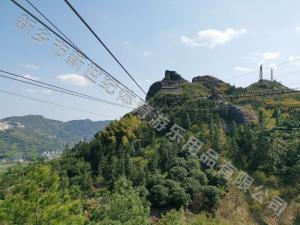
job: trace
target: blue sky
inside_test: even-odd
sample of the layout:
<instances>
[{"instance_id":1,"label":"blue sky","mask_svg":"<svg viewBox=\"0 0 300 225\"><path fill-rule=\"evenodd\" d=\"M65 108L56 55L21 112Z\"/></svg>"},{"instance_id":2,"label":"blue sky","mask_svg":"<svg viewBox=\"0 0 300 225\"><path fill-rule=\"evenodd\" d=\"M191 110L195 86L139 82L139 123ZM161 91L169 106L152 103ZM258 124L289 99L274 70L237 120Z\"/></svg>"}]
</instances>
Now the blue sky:
<instances>
[{"instance_id":1,"label":"blue sky","mask_svg":"<svg viewBox=\"0 0 300 225\"><path fill-rule=\"evenodd\" d=\"M165 69L175 70L190 81L195 76L208 74L213 75L237 86L245 86L257 80L259 74L250 72L258 69L260 63L274 67L275 79L291 87L300 86L300 61L291 61L300 58L300 15L298 11L300 7L300 2L296 0L269 0L261 1L213 0L209 1L199 0L134 0L86 1L71 0L72 3L142 86L147 90L152 83L163 78ZM67 65L64 59L54 55L52 51L53 41L38 43L31 38L32 34L17 30L15 24L22 12L8 0L0 2L0 18L1 32L0 53L1 69L17 73L40 81L47 82L104 99L117 102L116 97L108 94L94 84L85 81L83 75L83 70L77 71ZM36 102L0 93L0 118L17 115L39 114L49 118L63 120L82 119L89 118L93 120L110 119L117 119L129 110L121 108L93 102L44 90L39 88L10 81L0 78L0 89L97 113L101 115L95 115ZM103 48L79 21L62 0L43 1L31 0L41 10L96 62L114 75L142 97L143 95ZM289 60L291 62L279 67L275 65ZM18 2L31 9L24 0ZM269 71L265 70L265 76L269 78Z\"/></svg>"}]
</instances>

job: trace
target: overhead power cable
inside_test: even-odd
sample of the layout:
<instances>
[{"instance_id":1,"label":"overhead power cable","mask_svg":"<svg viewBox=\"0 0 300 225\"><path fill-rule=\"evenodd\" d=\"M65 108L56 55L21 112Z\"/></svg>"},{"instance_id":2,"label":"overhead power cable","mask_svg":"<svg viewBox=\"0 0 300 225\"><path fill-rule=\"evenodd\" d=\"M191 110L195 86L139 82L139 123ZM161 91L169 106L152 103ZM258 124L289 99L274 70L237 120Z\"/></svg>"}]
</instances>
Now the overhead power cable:
<instances>
[{"instance_id":1,"label":"overhead power cable","mask_svg":"<svg viewBox=\"0 0 300 225\"><path fill-rule=\"evenodd\" d=\"M61 31L48 17L44 14L32 3L31 2L30 0L24 0L39 14L51 25L66 39L75 47L76 47L77 50L80 51L80 49Z\"/></svg>"},{"instance_id":2,"label":"overhead power cable","mask_svg":"<svg viewBox=\"0 0 300 225\"><path fill-rule=\"evenodd\" d=\"M31 97L23 95L22 95L8 91L0 89L0 92L10 95L15 96L21 97L27 99L34 101L39 102L56 106L73 110L91 114L104 117L103 116L107 117L109 116L105 115L89 111L83 110L79 108L74 107L60 104L51 102L49 101L44 100Z\"/></svg>"},{"instance_id":3,"label":"overhead power cable","mask_svg":"<svg viewBox=\"0 0 300 225\"><path fill-rule=\"evenodd\" d=\"M245 98L256 97L265 96L280 95L284 94L299 93L300 91L300 90L290 90L290 91L274 92L269 92L258 94L250 95L252 94L246 95L238 95L224 96L222 97L237 98Z\"/></svg>"},{"instance_id":4,"label":"overhead power cable","mask_svg":"<svg viewBox=\"0 0 300 225\"><path fill-rule=\"evenodd\" d=\"M5 75L1 75L0 73L0 77L16 81L24 83L35 86L44 88L50 90L51 90L65 94L81 98L97 102L107 104L116 106L130 109L134 109L130 107L129 107L116 103L102 99L87 95L60 87L55 85L50 84L43 82L38 81L22 76L8 72L1 70L0 71L1 72L18 78L20 79L13 78Z\"/></svg>"},{"instance_id":5,"label":"overhead power cable","mask_svg":"<svg viewBox=\"0 0 300 225\"><path fill-rule=\"evenodd\" d=\"M139 88L145 95L147 94L145 91L138 83L135 79L122 64L116 57L103 41L101 39L91 27L83 18L80 14L73 6L68 0L64 0L65 2L69 7L76 15L88 29L100 43L112 57L119 65L125 72L130 78Z\"/></svg>"},{"instance_id":6,"label":"overhead power cable","mask_svg":"<svg viewBox=\"0 0 300 225\"><path fill-rule=\"evenodd\" d=\"M59 34L46 24L34 15L28 10L20 4L15 0L9 0L13 3L23 11L25 12L45 27L54 34L61 39L72 48L77 51L83 56L87 59L92 63L104 73L123 87L129 91L134 95L140 99L141 101L145 102L143 98L138 95L133 91L112 75L100 66L88 56L80 49L77 49L76 46L75 46L66 39Z\"/></svg>"},{"instance_id":7,"label":"overhead power cable","mask_svg":"<svg viewBox=\"0 0 300 225\"><path fill-rule=\"evenodd\" d=\"M50 86L52 91L53 89L52 88L59 89L54 91L58 91L61 90L62 92L62 93L74 95L78 97L81 97L96 101L103 103L109 104L121 107L132 109L131 107L127 107L123 105L106 100L88 95L78 92L74 91L64 88L44 82L39 81L29 78L9 72L5 71L0 69L0 72L16 77L40 84L48 86ZM65 93L65 92L69 92L70 93ZM45 88L47 87L42 86ZM22 82L24 81L19 81ZM81 96L78 96L79 95Z\"/></svg>"}]
</instances>

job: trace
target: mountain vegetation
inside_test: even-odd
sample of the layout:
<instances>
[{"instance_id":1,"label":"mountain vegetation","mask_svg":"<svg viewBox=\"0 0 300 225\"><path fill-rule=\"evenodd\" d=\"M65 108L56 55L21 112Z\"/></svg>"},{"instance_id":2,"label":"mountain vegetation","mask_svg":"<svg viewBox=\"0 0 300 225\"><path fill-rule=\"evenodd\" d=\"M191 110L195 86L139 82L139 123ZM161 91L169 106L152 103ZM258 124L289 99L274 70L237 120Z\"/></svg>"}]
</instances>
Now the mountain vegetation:
<instances>
[{"instance_id":1,"label":"mountain vegetation","mask_svg":"<svg viewBox=\"0 0 300 225\"><path fill-rule=\"evenodd\" d=\"M82 120L63 122L55 120L51 120L37 115L32 115L28 116L11 117L0 120L0 159L17 159L30 160L38 158L45 152L62 152L67 144L71 146L84 139L89 140L93 138L94 134L107 125L111 121L100 121L94 122L90 120Z\"/></svg>"},{"instance_id":2,"label":"mountain vegetation","mask_svg":"<svg viewBox=\"0 0 300 225\"><path fill-rule=\"evenodd\" d=\"M61 157L50 161L39 161L9 168L0 177L0 224L31 224L38 225L55 224L102 225L214 225L241 224L245 225L260 224L280 225L300 224L300 144L299 140L300 130L300 94L293 93L248 97L242 96L259 90L267 92L275 89L290 90L281 84L273 81L261 81L246 88L237 88L211 76L195 77L191 83L185 80L176 72L167 71L164 79L152 85L147 96L150 105L159 109L160 114L168 117L171 122L164 130L156 131L150 122L154 114L142 119L134 112L129 113L119 120L112 122L101 131L97 132L92 140L79 141L75 146L66 148ZM210 167L201 161L202 154L211 148L220 155L217 163L231 162L238 171L243 171L253 178L255 186L249 191L244 191L217 171L219 166ZM276 195L288 203L280 216L273 213L268 204ZM186 130L182 140L174 143L166 134L175 123ZM193 136L202 141L203 145L200 152L192 154L182 146ZM252 197L253 190L265 199L260 203Z\"/></svg>"}]
</instances>

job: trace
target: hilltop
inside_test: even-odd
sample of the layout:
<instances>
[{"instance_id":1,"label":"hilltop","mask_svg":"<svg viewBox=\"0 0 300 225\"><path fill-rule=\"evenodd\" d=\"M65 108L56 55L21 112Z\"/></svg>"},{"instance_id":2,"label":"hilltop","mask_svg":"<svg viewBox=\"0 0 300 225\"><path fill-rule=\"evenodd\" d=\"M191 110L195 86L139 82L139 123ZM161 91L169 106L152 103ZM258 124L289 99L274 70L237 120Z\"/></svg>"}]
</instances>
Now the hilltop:
<instances>
[{"instance_id":1,"label":"hilltop","mask_svg":"<svg viewBox=\"0 0 300 225\"><path fill-rule=\"evenodd\" d=\"M183 90L188 87L193 89L193 90L197 89L197 93L201 96L208 95L206 94L212 93L213 90L217 89L225 91L233 87L232 86L210 75L198 76L193 78L191 83L186 80L179 74L175 71L171 71L167 70L164 77L161 81L156 82L150 86L146 99L148 100L153 97L161 91L168 93L172 93L177 94L183 93Z\"/></svg>"},{"instance_id":2,"label":"hilltop","mask_svg":"<svg viewBox=\"0 0 300 225\"><path fill-rule=\"evenodd\" d=\"M265 90L284 90L286 91L291 90L291 89L276 81L265 80L261 80L257 82L252 84L246 88L246 89L250 91Z\"/></svg>"}]
</instances>

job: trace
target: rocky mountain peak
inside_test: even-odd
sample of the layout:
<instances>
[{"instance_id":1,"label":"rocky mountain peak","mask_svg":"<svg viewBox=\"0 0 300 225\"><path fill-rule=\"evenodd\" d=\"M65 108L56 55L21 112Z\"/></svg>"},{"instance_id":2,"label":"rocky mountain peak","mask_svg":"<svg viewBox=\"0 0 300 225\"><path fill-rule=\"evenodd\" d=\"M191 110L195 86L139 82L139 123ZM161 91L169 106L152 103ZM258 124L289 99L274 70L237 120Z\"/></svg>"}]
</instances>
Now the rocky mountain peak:
<instances>
[{"instance_id":1,"label":"rocky mountain peak","mask_svg":"<svg viewBox=\"0 0 300 225\"><path fill-rule=\"evenodd\" d=\"M165 87L172 88L176 88L177 86L178 85L184 83L188 83L188 81L182 78L182 76L175 71L171 71L167 70L165 72L165 76L163 79L163 80L156 82L150 86L149 90L146 97L146 100L150 99L152 97L159 92L162 88L167 88Z\"/></svg>"},{"instance_id":2,"label":"rocky mountain peak","mask_svg":"<svg viewBox=\"0 0 300 225\"><path fill-rule=\"evenodd\" d=\"M228 85L225 82L211 75L205 75L201 76L197 76L192 79L192 82L195 83L200 83L204 86L210 89L214 89L218 88L223 85Z\"/></svg>"},{"instance_id":3,"label":"rocky mountain peak","mask_svg":"<svg viewBox=\"0 0 300 225\"><path fill-rule=\"evenodd\" d=\"M187 81L181 77L182 76L175 71L171 71L167 70L165 72L165 76L163 80L164 81Z\"/></svg>"}]
</instances>

